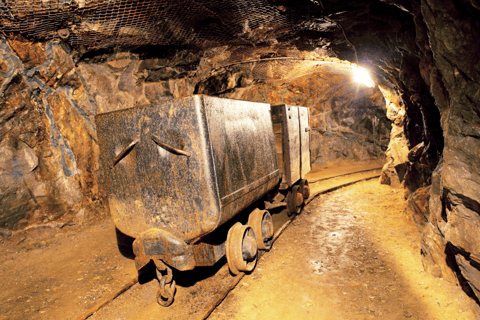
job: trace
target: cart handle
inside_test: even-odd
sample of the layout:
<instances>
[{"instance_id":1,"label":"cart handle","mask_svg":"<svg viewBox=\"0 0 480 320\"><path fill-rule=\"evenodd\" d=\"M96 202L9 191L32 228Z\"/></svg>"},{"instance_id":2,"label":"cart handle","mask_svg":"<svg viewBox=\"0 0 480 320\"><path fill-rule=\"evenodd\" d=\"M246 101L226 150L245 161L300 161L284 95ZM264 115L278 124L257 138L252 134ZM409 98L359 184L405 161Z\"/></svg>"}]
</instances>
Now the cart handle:
<instances>
[{"instance_id":1,"label":"cart handle","mask_svg":"<svg viewBox=\"0 0 480 320\"><path fill-rule=\"evenodd\" d=\"M128 155L135 145L139 142L138 139L136 139L133 141L118 154L112 161L111 165L111 169L113 169L115 165L127 155Z\"/></svg>"},{"instance_id":2,"label":"cart handle","mask_svg":"<svg viewBox=\"0 0 480 320\"><path fill-rule=\"evenodd\" d=\"M187 157L191 157L191 153L180 149L178 149L169 144L162 142L161 142L159 138L154 135L152 135L151 138L157 145L163 148L172 153L179 154L177 155L182 155Z\"/></svg>"}]
</instances>

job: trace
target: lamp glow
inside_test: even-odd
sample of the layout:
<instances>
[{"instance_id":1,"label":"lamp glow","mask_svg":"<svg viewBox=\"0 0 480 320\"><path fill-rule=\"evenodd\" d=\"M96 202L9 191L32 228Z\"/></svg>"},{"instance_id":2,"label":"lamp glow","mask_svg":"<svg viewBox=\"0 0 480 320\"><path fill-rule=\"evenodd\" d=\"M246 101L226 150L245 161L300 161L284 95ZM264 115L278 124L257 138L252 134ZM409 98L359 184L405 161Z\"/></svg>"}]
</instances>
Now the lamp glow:
<instances>
[{"instance_id":1,"label":"lamp glow","mask_svg":"<svg viewBox=\"0 0 480 320\"><path fill-rule=\"evenodd\" d=\"M368 87L372 87L375 85L369 74L369 73L366 69L359 67L354 67L353 69L353 73L354 79L355 81L364 85Z\"/></svg>"}]
</instances>

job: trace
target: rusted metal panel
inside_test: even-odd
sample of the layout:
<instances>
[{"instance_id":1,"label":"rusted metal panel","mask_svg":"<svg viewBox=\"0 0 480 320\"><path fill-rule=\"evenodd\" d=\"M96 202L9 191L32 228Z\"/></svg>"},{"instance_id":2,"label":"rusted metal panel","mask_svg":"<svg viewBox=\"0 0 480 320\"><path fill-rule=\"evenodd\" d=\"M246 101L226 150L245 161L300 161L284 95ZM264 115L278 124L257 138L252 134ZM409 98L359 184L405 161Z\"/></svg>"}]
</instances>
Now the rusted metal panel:
<instances>
[{"instance_id":1,"label":"rusted metal panel","mask_svg":"<svg viewBox=\"0 0 480 320\"><path fill-rule=\"evenodd\" d=\"M96 120L101 154L100 158L113 221L121 231L137 239L136 246L139 256L137 267L143 266L149 256L153 256L176 268L183 270L191 269L196 265L213 265L223 254L224 248L220 245L204 245L199 247L203 237L256 201L278 184L279 174L269 105L203 96L193 96L176 100L171 100L149 106L128 109L97 115Z\"/></svg>"},{"instance_id":2,"label":"rusted metal panel","mask_svg":"<svg viewBox=\"0 0 480 320\"><path fill-rule=\"evenodd\" d=\"M298 107L286 105L285 108L285 115L283 119L284 133L284 157L286 176L288 185L290 186L300 179L300 141L299 130Z\"/></svg>"},{"instance_id":3,"label":"rusted metal panel","mask_svg":"<svg viewBox=\"0 0 480 320\"><path fill-rule=\"evenodd\" d=\"M220 224L226 222L239 212L262 197L266 193L274 188L279 179L279 174L272 123L270 115L270 105L266 104L227 99L204 97L207 119L215 166L215 170L222 209Z\"/></svg>"},{"instance_id":4,"label":"rusted metal panel","mask_svg":"<svg viewBox=\"0 0 480 320\"><path fill-rule=\"evenodd\" d=\"M299 113L299 121L300 143L300 149L301 153L300 158L301 159L300 178L304 179L307 173L311 170L310 157L310 138L309 115L309 111L308 107L298 107Z\"/></svg>"},{"instance_id":5,"label":"rusted metal panel","mask_svg":"<svg viewBox=\"0 0 480 320\"><path fill-rule=\"evenodd\" d=\"M271 115L274 128L276 142L277 154L282 177L282 183L281 187L284 189L293 185L305 176L310 170L309 130L309 109L306 107L292 106L284 104L283 105L273 106Z\"/></svg>"},{"instance_id":6,"label":"rusted metal panel","mask_svg":"<svg viewBox=\"0 0 480 320\"><path fill-rule=\"evenodd\" d=\"M284 143L285 135L284 118L286 109L286 105L280 105L276 106L272 106L271 115L275 137L277 158L279 166L280 171L281 179L280 189L288 189L289 186L287 180L286 170L287 166L285 160L286 155L285 154L286 151Z\"/></svg>"},{"instance_id":7,"label":"rusted metal panel","mask_svg":"<svg viewBox=\"0 0 480 320\"><path fill-rule=\"evenodd\" d=\"M188 240L205 234L216 226L220 209L213 165L212 153L207 128L207 122L201 97L197 96L184 99L167 101L162 103L144 107L134 108L98 115L96 121L105 183L109 198L111 214L116 226L124 233L135 238L150 228L157 228L168 231L183 240ZM191 153L190 157L178 154L155 142L160 139L163 143ZM139 140L130 151L112 167L113 160L120 154L135 140Z\"/></svg>"},{"instance_id":8,"label":"rusted metal panel","mask_svg":"<svg viewBox=\"0 0 480 320\"><path fill-rule=\"evenodd\" d=\"M282 182L288 186L290 186L300 179L300 174L299 170L300 166L300 151L299 130L298 107L285 105L281 105L272 107L272 123L281 123L282 147L282 155L278 160L283 162L279 165L283 167Z\"/></svg>"},{"instance_id":9,"label":"rusted metal panel","mask_svg":"<svg viewBox=\"0 0 480 320\"><path fill-rule=\"evenodd\" d=\"M286 184L285 167L283 164L284 163L283 156L283 127L281 118L279 122L273 122L274 135L275 135L276 150L278 163L279 165L280 175L282 178L282 183ZM273 112L272 114L272 120L276 119L274 118L273 117ZM277 108L278 111L281 108Z\"/></svg>"}]
</instances>

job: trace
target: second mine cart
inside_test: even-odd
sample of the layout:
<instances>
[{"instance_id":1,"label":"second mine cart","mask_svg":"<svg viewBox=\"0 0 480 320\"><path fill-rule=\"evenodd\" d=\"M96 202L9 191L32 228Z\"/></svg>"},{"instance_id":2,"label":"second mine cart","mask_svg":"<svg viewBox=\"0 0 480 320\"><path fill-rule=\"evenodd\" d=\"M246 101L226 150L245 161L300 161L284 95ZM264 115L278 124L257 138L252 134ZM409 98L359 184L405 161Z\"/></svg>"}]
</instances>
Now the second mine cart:
<instances>
[{"instance_id":1,"label":"second mine cart","mask_svg":"<svg viewBox=\"0 0 480 320\"><path fill-rule=\"evenodd\" d=\"M292 105L283 104L272 106L272 119L275 136L277 153L281 177L280 191L287 193L286 199L288 214L294 214L299 213L304 199L308 198L310 193L308 182L305 177L311 168L310 159L310 140L309 111L308 107L294 106ZM303 199L297 199L301 194Z\"/></svg>"}]
</instances>

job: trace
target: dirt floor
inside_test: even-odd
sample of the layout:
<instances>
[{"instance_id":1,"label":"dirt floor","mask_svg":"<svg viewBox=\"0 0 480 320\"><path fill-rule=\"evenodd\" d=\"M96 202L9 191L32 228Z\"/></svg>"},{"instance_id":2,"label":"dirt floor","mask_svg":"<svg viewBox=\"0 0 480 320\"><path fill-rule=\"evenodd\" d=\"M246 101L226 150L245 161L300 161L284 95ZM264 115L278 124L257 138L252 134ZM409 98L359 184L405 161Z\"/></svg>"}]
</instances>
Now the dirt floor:
<instances>
[{"instance_id":1,"label":"dirt floor","mask_svg":"<svg viewBox=\"0 0 480 320\"><path fill-rule=\"evenodd\" d=\"M110 219L105 219L85 229L78 227L64 226L60 229L56 225L31 229L8 238L1 239L0 248L2 254L0 258L0 319L73 319L93 305L102 297L122 287L124 283L136 277L137 273L132 260L122 256L117 245L115 228Z\"/></svg>"},{"instance_id":2,"label":"dirt floor","mask_svg":"<svg viewBox=\"0 0 480 320\"><path fill-rule=\"evenodd\" d=\"M375 179L347 187L316 198L308 204L274 245L273 249L261 258L254 272L244 278L210 317L212 319L364 319L478 319L478 308L457 286L424 273L420 260L419 233L414 224L403 216L403 190L380 185ZM110 219L105 219L85 228L66 225L35 228L16 233L11 238L0 238L0 319L75 319L107 296L117 291L137 276L131 250L131 240L118 233ZM140 282L88 319L195 319L233 279L223 258L218 264L212 268L199 268L191 272L174 273L178 286L174 305L166 309L157 305L155 299L158 284L147 271L142 275ZM378 172L371 172L323 181L311 185L312 194L346 182L368 178ZM309 177L312 181L331 176L332 168L315 167ZM280 211L273 219L281 216ZM342 168L334 174L341 174Z\"/></svg>"},{"instance_id":3,"label":"dirt floor","mask_svg":"<svg viewBox=\"0 0 480 320\"><path fill-rule=\"evenodd\" d=\"M208 319L437 319L479 319L478 308L456 285L433 277L425 273L421 264L419 242L420 235L415 225L403 216L404 201L402 189L395 189L382 185L376 179L350 186L319 197L310 203L303 214L298 217L279 239L272 250L258 264L254 272L243 280Z\"/></svg>"}]
</instances>

